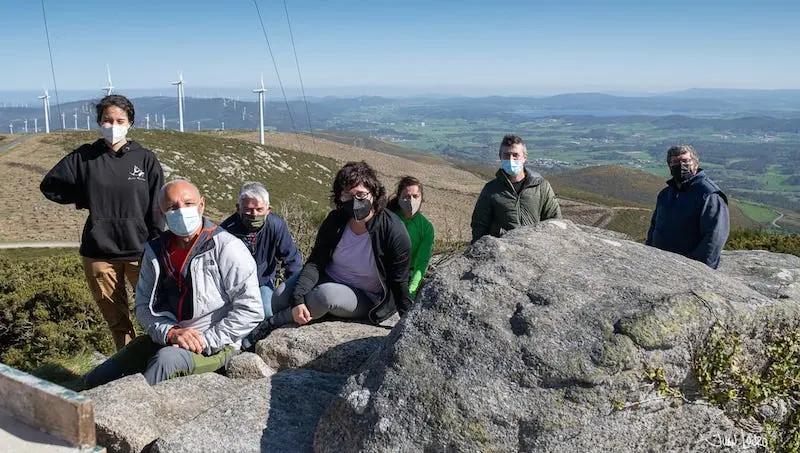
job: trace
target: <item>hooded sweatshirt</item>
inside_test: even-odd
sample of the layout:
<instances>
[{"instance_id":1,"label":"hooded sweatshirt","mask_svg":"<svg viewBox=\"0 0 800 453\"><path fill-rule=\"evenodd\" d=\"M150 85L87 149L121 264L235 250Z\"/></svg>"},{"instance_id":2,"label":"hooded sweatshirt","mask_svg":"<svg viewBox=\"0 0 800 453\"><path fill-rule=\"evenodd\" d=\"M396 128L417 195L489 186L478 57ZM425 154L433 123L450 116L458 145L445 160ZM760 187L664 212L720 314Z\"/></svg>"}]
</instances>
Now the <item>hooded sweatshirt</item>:
<instances>
[{"instance_id":1,"label":"hooded sweatshirt","mask_svg":"<svg viewBox=\"0 0 800 453\"><path fill-rule=\"evenodd\" d=\"M111 150L102 138L91 144L86 144L67 155L47 173L40 185L40 190L49 200L62 204L75 204L77 209L89 209L89 214L81 237L80 254L87 258L131 261L140 259L146 242L155 237L164 229L164 221L158 205L158 193L164 181L162 168L154 153L133 141L129 141L118 151Z\"/></svg>"}]
</instances>

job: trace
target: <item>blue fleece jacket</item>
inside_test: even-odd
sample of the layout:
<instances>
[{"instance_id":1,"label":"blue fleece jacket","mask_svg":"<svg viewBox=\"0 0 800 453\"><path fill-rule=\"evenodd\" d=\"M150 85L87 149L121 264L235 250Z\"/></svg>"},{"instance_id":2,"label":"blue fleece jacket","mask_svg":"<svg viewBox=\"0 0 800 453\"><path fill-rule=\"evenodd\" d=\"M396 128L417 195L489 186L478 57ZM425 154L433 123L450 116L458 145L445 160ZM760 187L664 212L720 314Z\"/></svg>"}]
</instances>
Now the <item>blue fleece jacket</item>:
<instances>
[{"instance_id":1,"label":"blue fleece jacket","mask_svg":"<svg viewBox=\"0 0 800 453\"><path fill-rule=\"evenodd\" d=\"M702 169L679 187L674 180L669 180L666 187L659 193L645 244L664 250L680 254L704 263L715 270L719 264L720 254L729 235L730 223L727 197L714 182L707 177Z\"/></svg>"},{"instance_id":2,"label":"blue fleece jacket","mask_svg":"<svg viewBox=\"0 0 800 453\"><path fill-rule=\"evenodd\" d=\"M250 233L241 220L239 214L235 213L221 223L220 226L235 236L244 241L257 263L258 271L259 286L269 286L274 289L276 272L280 261L282 262L287 279L300 272L302 265L302 258L284 220L276 214L271 212L266 218L265 224L257 233L255 250L251 247L245 236Z\"/></svg>"}]
</instances>

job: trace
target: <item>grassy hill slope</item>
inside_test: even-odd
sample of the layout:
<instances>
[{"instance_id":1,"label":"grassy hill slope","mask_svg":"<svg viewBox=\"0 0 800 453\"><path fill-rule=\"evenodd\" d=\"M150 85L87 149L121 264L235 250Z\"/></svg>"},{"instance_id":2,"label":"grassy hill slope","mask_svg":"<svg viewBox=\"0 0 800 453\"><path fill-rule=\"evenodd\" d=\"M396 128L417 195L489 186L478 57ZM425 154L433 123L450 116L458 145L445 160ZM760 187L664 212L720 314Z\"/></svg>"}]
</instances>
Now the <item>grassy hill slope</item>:
<instances>
[{"instance_id":1,"label":"grassy hill slope","mask_svg":"<svg viewBox=\"0 0 800 453\"><path fill-rule=\"evenodd\" d=\"M654 206L657 195L665 186L665 179L636 169L611 166L595 166L548 176L558 195L614 207L630 207L645 208L647 212L639 210L618 210L617 215L606 227L623 232L639 238L643 237L649 224L651 211ZM731 223L733 229L752 229L767 228L772 219L765 221L763 210L755 211L750 203L746 204L734 199L729 199Z\"/></svg>"}]
</instances>

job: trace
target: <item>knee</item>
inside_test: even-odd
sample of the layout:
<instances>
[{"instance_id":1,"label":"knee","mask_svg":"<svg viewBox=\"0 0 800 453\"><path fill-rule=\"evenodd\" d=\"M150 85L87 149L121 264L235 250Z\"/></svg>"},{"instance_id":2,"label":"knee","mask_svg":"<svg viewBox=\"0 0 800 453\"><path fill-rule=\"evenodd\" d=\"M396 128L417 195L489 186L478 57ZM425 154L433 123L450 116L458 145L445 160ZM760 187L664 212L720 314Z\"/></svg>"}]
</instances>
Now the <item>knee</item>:
<instances>
[{"instance_id":1,"label":"knee","mask_svg":"<svg viewBox=\"0 0 800 453\"><path fill-rule=\"evenodd\" d=\"M193 365L189 352L181 348L170 346L165 346L159 350L148 362L146 372L144 373L145 377L151 385L192 371Z\"/></svg>"}]
</instances>

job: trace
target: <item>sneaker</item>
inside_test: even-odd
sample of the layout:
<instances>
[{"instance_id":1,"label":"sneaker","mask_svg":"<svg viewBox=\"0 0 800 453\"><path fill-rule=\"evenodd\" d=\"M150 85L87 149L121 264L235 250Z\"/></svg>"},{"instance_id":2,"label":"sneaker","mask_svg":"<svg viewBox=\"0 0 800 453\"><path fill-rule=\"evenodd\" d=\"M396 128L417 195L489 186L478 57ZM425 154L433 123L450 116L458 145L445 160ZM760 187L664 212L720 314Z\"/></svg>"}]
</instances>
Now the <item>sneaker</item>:
<instances>
[{"instance_id":1,"label":"sneaker","mask_svg":"<svg viewBox=\"0 0 800 453\"><path fill-rule=\"evenodd\" d=\"M264 320L243 340L242 345L244 350L250 349L254 349L255 344L262 339L269 335L276 327L272 323L273 316Z\"/></svg>"}]
</instances>

